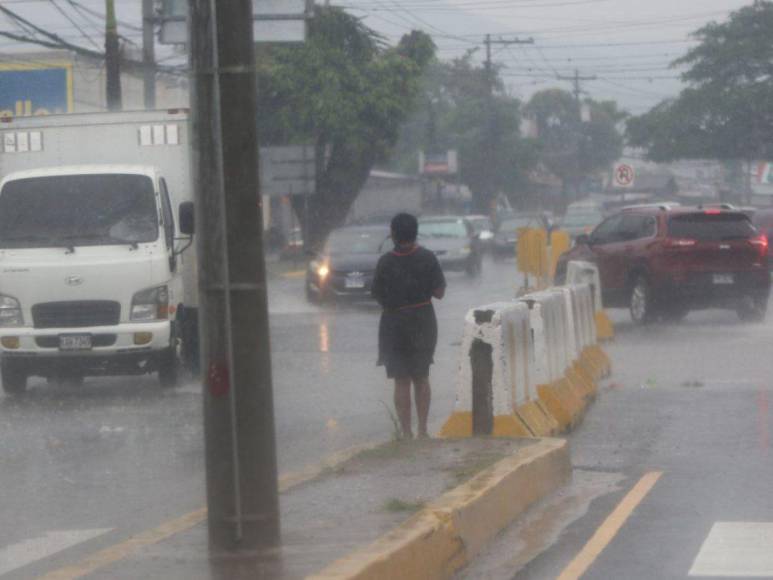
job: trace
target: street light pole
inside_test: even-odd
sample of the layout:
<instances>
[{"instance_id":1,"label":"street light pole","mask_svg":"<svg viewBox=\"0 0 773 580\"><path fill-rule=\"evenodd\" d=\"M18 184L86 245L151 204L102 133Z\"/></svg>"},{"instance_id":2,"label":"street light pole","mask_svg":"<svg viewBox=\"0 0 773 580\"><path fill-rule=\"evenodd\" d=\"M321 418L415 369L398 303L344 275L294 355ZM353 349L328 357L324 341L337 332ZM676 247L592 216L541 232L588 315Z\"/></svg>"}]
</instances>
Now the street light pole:
<instances>
[{"instance_id":1,"label":"street light pole","mask_svg":"<svg viewBox=\"0 0 773 580\"><path fill-rule=\"evenodd\" d=\"M230 550L250 550L274 546L279 542L278 492L265 267L262 238L262 213L259 196L255 49L252 37L252 0L189 0L191 65L192 71L192 146L196 202L202 361L203 376L209 537L212 548Z\"/></svg>"}]
</instances>

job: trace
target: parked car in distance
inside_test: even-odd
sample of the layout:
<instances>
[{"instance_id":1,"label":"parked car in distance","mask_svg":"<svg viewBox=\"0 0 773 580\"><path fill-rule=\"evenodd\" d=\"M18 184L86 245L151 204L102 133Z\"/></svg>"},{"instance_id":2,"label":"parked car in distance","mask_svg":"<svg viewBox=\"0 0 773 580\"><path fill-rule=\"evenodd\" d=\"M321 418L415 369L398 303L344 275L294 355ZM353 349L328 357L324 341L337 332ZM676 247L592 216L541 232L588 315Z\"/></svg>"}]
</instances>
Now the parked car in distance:
<instances>
[{"instance_id":1,"label":"parked car in distance","mask_svg":"<svg viewBox=\"0 0 773 580\"><path fill-rule=\"evenodd\" d=\"M620 211L604 221L589 235L578 235L575 246L559 258L556 276L557 283L563 283L569 260L584 260L597 264L600 272L604 304L609 307L628 307L635 322L644 323L660 318L679 320L691 310L713 307L734 309L743 321L763 320L766 313L771 282L767 265L768 255L768 238L754 227L747 214L739 210L662 205L638 207Z\"/></svg>"},{"instance_id":2,"label":"parked car in distance","mask_svg":"<svg viewBox=\"0 0 773 580\"><path fill-rule=\"evenodd\" d=\"M318 303L323 301L369 299L375 270L379 257L391 245L389 228L384 225L372 225L368 226L348 226L332 231L322 252L309 263L306 274L306 297L311 302Z\"/></svg>"},{"instance_id":3,"label":"parked car in distance","mask_svg":"<svg viewBox=\"0 0 773 580\"><path fill-rule=\"evenodd\" d=\"M518 236L518 229L526 227L540 227L543 223L543 218L538 214L518 214L504 218L500 223L494 238L492 250L495 259L501 259L507 257L515 257L516 253L516 247Z\"/></svg>"},{"instance_id":4,"label":"parked car in distance","mask_svg":"<svg viewBox=\"0 0 773 580\"><path fill-rule=\"evenodd\" d=\"M463 271L472 277L480 274L482 266L482 256L478 239L473 226L466 218L457 216L443 216L439 217L428 217L419 219L419 243L435 253L442 268L446 271Z\"/></svg>"},{"instance_id":5,"label":"parked car in distance","mask_svg":"<svg viewBox=\"0 0 773 580\"><path fill-rule=\"evenodd\" d=\"M288 233L282 244L279 253L280 260L298 260L304 256L304 245L302 232L301 228L293 228Z\"/></svg>"},{"instance_id":6,"label":"parked car in distance","mask_svg":"<svg viewBox=\"0 0 773 580\"><path fill-rule=\"evenodd\" d=\"M481 250L486 251L490 249L493 243L494 235L494 229L492 221L488 216L482 215L470 215L465 218L472 226L474 231L477 236Z\"/></svg>"}]
</instances>

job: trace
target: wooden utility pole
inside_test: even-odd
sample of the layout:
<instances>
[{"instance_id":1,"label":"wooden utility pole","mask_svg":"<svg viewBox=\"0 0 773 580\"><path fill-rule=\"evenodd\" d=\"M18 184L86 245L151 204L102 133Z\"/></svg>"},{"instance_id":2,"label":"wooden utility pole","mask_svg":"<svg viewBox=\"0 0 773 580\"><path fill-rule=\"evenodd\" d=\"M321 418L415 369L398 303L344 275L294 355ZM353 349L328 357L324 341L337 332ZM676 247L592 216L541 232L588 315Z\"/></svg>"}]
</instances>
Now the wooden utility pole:
<instances>
[{"instance_id":1,"label":"wooden utility pole","mask_svg":"<svg viewBox=\"0 0 773 580\"><path fill-rule=\"evenodd\" d=\"M490 202L497 192L493 190L496 186L492 178L497 170L496 161L498 154L497 148L500 144L498 123L496 117L496 109L494 99L494 91L496 78L492 60L492 45L509 46L509 45L534 44L533 38L523 39L512 39L492 38L491 34L485 34L484 42L486 48L485 69L486 73L487 93L489 101L487 127L483 147L486 152L486 159L489 169L486 173L488 182L485 193L486 201ZM478 211L489 214L492 209L488 206L474 208ZM479 205L482 200L477 200Z\"/></svg>"},{"instance_id":2,"label":"wooden utility pole","mask_svg":"<svg viewBox=\"0 0 773 580\"><path fill-rule=\"evenodd\" d=\"M120 51L114 0L105 0L106 13L105 30L106 86L106 99L108 109L112 111L122 109L122 97L120 71Z\"/></svg>"},{"instance_id":3,"label":"wooden utility pole","mask_svg":"<svg viewBox=\"0 0 773 580\"><path fill-rule=\"evenodd\" d=\"M156 93L155 50L154 27L155 23L154 8L154 0L142 0L142 21L143 32L142 43L143 63L144 105L147 110L156 109Z\"/></svg>"}]
</instances>

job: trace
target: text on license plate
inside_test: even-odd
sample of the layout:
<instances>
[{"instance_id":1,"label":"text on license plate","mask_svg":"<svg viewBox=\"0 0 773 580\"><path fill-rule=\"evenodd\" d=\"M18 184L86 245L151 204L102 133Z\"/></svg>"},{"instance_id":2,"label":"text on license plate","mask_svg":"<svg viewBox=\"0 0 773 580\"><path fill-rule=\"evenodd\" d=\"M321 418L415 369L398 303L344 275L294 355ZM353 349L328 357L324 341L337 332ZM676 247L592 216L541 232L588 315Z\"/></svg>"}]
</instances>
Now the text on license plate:
<instances>
[{"instance_id":1,"label":"text on license plate","mask_svg":"<svg viewBox=\"0 0 773 580\"><path fill-rule=\"evenodd\" d=\"M734 284L734 276L731 274L713 274L713 284Z\"/></svg>"},{"instance_id":2,"label":"text on license plate","mask_svg":"<svg viewBox=\"0 0 773 580\"><path fill-rule=\"evenodd\" d=\"M61 335L59 338L59 346L60 350L90 350L92 347L91 335Z\"/></svg>"},{"instance_id":3,"label":"text on license plate","mask_svg":"<svg viewBox=\"0 0 773 580\"><path fill-rule=\"evenodd\" d=\"M348 289L355 289L364 288L365 284L364 278L360 276L348 276L345 281L345 287Z\"/></svg>"}]
</instances>

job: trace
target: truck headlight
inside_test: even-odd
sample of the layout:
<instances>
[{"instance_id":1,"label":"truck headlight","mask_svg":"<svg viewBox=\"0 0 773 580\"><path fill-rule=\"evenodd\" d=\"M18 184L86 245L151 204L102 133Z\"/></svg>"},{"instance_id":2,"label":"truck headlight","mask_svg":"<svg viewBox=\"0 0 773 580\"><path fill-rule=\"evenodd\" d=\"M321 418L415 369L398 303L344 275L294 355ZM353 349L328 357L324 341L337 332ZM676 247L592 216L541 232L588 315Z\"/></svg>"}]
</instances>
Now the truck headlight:
<instances>
[{"instance_id":1,"label":"truck headlight","mask_svg":"<svg viewBox=\"0 0 773 580\"><path fill-rule=\"evenodd\" d=\"M0 327L16 327L23 326L23 317L20 304L18 300L12 297L4 295L0 295Z\"/></svg>"},{"instance_id":2,"label":"truck headlight","mask_svg":"<svg viewBox=\"0 0 773 580\"><path fill-rule=\"evenodd\" d=\"M144 290L135 294L132 299L131 316L131 320L136 321L141 321L164 320L169 318L169 296L168 287L165 285Z\"/></svg>"}]
</instances>

